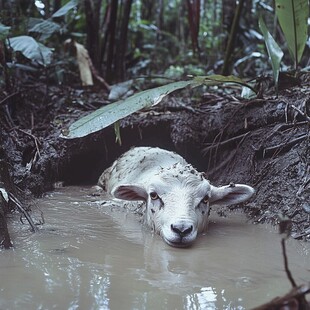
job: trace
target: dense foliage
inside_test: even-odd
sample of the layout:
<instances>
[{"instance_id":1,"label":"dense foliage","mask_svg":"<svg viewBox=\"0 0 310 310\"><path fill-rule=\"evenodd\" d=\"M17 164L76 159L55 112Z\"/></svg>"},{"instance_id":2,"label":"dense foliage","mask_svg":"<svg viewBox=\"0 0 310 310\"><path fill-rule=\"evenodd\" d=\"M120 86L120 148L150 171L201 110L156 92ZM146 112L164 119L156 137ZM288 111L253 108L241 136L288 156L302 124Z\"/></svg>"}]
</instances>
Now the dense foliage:
<instances>
[{"instance_id":1,"label":"dense foliage","mask_svg":"<svg viewBox=\"0 0 310 310\"><path fill-rule=\"evenodd\" d=\"M197 84L197 77L202 85L210 85L235 82L244 85L245 81L238 79L245 77L253 81L252 86L248 84L251 91L243 92L244 96L260 95L254 84L257 78L272 69L276 92L278 88L280 70L292 70L295 80L300 67L305 67L310 59L303 57L305 48L309 52L307 28L309 5L308 0L276 0L273 8L273 1L253 1L167 0L156 1L144 0L95 0L45 1L35 0L20 1L1 1L0 47L1 83L8 96L19 88L41 79L46 85L53 83L59 84L91 86L97 84L109 91L111 101L122 98L123 94L115 96L109 85L131 79L142 78L143 86L136 84L136 88L147 88L147 79L154 85L157 76L156 83L165 84L170 80L183 80L189 75L196 76L191 84ZM126 111L133 111L158 103L163 97L175 89L176 84L172 83L157 91L155 97L135 96L126 103ZM97 130L107 126L128 114L119 104L115 104L112 119L110 108L106 109L108 113L90 116L95 121ZM70 136L69 132L64 131L64 136ZM141 103L137 106L133 106L136 101ZM90 133L88 128L84 135Z\"/></svg>"},{"instance_id":2,"label":"dense foliage","mask_svg":"<svg viewBox=\"0 0 310 310\"><path fill-rule=\"evenodd\" d=\"M48 74L58 83L71 83L74 76L72 69L73 58L68 58L64 53L65 40L69 38L85 46L96 70L106 80L111 83L143 75L163 75L170 78L178 78L187 74L202 75L215 72L242 76L255 77L270 68L265 51L264 40L258 27L258 18L262 14L270 32L282 48L288 41L295 41L293 36L284 32L284 37L278 24L274 22L276 15L271 1L234 1L186 0L170 0L152 1L146 0L84 1L80 0L62 1L57 0L41 1L35 0L16 1L0 1L1 15L1 24L0 31L2 43L1 54L1 66L8 69L13 76L19 70L30 72L37 70L42 66L52 68ZM299 22L305 28L296 30L304 32L299 38L298 58L294 56L294 48L288 47L290 54L294 57L295 65L300 61L307 36L307 25L303 19L307 18L307 1L295 1L294 3L302 2L301 9L305 14L301 16ZM282 66L292 65L287 52ZM278 13L280 24L285 25L282 19L288 20L288 16L281 17ZM12 54L12 50L21 52L27 59L17 54ZM305 66L307 61L306 57L300 63ZM8 76L2 75L2 80L7 80ZM11 37L9 41L4 40Z\"/></svg>"}]
</instances>

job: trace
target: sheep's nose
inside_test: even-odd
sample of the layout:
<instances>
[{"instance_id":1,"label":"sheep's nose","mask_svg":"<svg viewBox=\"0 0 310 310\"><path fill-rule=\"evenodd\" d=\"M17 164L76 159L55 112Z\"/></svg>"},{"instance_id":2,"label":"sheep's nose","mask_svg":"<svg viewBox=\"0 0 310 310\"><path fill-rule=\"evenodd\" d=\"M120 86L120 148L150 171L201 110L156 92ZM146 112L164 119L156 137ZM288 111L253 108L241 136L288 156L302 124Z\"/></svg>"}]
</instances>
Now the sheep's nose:
<instances>
[{"instance_id":1,"label":"sheep's nose","mask_svg":"<svg viewBox=\"0 0 310 310\"><path fill-rule=\"evenodd\" d=\"M176 233L181 237L184 237L188 235L193 231L193 227L192 225L188 225L184 223L179 223L175 224L171 224L171 230Z\"/></svg>"}]
</instances>

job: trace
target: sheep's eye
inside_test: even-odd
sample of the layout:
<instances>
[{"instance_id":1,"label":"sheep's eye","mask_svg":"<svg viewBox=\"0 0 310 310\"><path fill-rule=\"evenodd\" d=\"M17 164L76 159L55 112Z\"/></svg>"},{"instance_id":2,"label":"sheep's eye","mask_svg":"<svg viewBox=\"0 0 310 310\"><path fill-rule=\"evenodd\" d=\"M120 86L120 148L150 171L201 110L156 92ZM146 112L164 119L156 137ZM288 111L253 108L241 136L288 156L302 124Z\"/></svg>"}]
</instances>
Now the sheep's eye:
<instances>
[{"instance_id":1,"label":"sheep's eye","mask_svg":"<svg viewBox=\"0 0 310 310\"><path fill-rule=\"evenodd\" d=\"M207 195L206 194L202 200L203 203L206 204L209 202L209 196Z\"/></svg>"},{"instance_id":2,"label":"sheep's eye","mask_svg":"<svg viewBox=\"0 0 310 310\"><path fill-rule=\"evenodd\" d=\"M153 200L157 200L159 197L157 193L155 192L151 192L150 194L150 198Z\"/></svg>"}]
</instances>

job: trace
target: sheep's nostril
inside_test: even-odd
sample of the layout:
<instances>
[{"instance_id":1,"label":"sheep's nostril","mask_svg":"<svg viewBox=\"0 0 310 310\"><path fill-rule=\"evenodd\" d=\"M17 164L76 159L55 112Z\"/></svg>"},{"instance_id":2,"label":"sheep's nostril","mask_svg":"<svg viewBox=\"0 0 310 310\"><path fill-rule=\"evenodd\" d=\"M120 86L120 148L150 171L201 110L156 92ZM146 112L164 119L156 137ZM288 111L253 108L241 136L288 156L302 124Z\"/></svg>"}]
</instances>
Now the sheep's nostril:
<instances>
[{"instance_id":1,"label":"sheep's nostril","mask_svg":"<svg viewBox=\"0 0 310 310\"><path fill-rule=\"evenodd\" d=\"M182 237L184 237L188 235L193 231L193 227L192 225L188 226L187 226L183 224L178 224L180 225L176 224L176 225L171 224L171 230L173 231Z\"/></svg>"}]
</instances>

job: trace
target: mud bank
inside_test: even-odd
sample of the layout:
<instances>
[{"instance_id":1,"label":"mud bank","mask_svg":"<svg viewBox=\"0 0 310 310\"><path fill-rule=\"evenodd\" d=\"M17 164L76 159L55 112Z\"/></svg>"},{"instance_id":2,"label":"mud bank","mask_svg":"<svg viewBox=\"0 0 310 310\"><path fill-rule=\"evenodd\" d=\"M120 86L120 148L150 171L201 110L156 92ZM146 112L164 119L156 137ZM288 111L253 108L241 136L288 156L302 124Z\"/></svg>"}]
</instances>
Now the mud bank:
<instances>
[{"instance_id":1,"label":"mud bank","mask_svg":"<svg viewBox=\"0 0 310 310\"><path fill-rule=\"evenodd\" d=\"M61 130L83 115L105 103L106 94L92 90L50 89L44 100L37 94L38 90L32 90L1 102L1 159L8 163L10 175L14 184L29 196L39 196L46 191L52 189L54 183L60 181L66 184L95 184L100 173L118 156L132 146L144 145L157 146L178 152L201 171L206 171L211 181L217 185L229 182L240 182L252 185L256 190L256 194L244 210L253 222L269 222L276 224L280 215L284 215L292 220L292 237L310 241L310 144L309 123L310 107L309 98L310 88L299 86L281 92L278 98L265 96L265 99L245 100L232 96L222 96L209 93L196 99L189 99L193 95L188 92L169 97L166 101L150 110L137 113L121 121L122 145L115 143L115 133L111 127L82 139L72 140L64 140L59 137ZM223 209L220 213L224 214L229 210Z\"/></svg>"}]
</instances>

